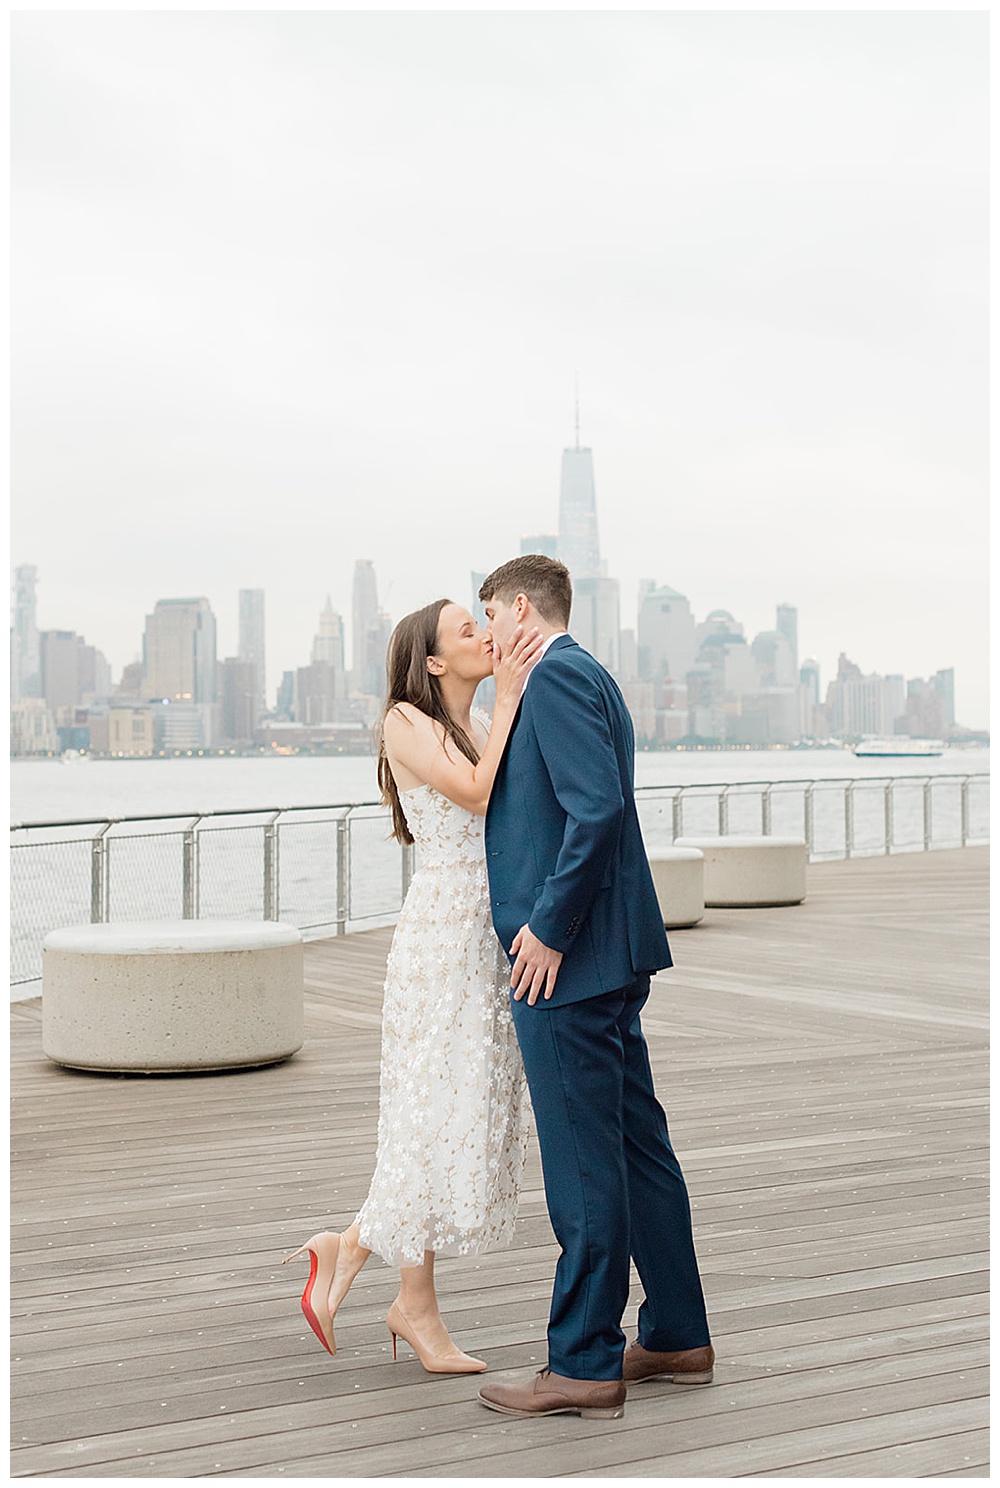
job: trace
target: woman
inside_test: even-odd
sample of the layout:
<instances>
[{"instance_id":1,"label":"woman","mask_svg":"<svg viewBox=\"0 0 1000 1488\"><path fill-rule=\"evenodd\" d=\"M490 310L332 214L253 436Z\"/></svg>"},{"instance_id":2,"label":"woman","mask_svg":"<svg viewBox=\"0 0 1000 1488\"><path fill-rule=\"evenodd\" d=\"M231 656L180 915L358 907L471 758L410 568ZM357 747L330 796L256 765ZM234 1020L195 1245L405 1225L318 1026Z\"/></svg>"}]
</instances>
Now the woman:
<instances>
[{"instance_id":1,"label":"woman","mask_svg":"<svg viewBox=\"0 0 1000 1488\"><path fill-rule=\"evenodd\" d=\"M400 1270L400 1290L386 1317L396 1358L396 1337L405 1338L430 1373L482 1372L487 1366L456 1348L441 1318L434 1286L434 1255L447 1251L466 1255L512 1238L525 1144L525 1104L523 1071L509 1007L509 962L493 931L483 845L483 817L524 685L542 644L537 633L519 635L503 657L467 610L441 599L403 619L392 634L388 656L388 694L382 717L377 777L399 841L417 844L421 856L390 947L384 993L377 1158L369 1194L352 1225L342 1235L326 1232L313 1236L294 1255L310 1251L310 1274L300 1304L313 1330L332 1355L336 1351L332 1321L350 1286L373 1250ZM497 681L492 725L471 710L476 688L491 673Z\"/></svg>"}]
</instances>

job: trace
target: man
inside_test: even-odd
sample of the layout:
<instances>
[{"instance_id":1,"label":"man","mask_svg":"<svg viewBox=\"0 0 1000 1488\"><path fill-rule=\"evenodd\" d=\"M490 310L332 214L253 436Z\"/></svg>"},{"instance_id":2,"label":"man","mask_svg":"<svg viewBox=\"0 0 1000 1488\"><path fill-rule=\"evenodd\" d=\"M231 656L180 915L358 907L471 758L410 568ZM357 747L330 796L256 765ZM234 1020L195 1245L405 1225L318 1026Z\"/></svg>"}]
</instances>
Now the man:
<instances>
[{"instance_id":1,"label":"man","mask_svg":"<svg viewBox=\"0 0 1000 1488\"><path fill-rule=\"evenodd\" d=\"M479 1398L489 1407L522 1417L567 1412L615 1418L623 1414L626 1382L658 1376L686 1383L710 1383L714 1360L692 1236L688 1194L655 1093L639 1018L653 972L672 963L643 844L633 796L634 739L630 716L615 681L567 632L572 593L566 566L541 555L525 555L491 572L480 589L490 632L503 649L517 626L538 627L545 643L528 681L489 803L485 833L494 926L512 961L513 1012L535 1114L550 1217L560 1248L548 1327L549 1367L522 1385L486 1385ZM628 1297L630 1252L645 1290L637 1339L626 1355L620 1322Z\"/></svg>"}]
</instances>

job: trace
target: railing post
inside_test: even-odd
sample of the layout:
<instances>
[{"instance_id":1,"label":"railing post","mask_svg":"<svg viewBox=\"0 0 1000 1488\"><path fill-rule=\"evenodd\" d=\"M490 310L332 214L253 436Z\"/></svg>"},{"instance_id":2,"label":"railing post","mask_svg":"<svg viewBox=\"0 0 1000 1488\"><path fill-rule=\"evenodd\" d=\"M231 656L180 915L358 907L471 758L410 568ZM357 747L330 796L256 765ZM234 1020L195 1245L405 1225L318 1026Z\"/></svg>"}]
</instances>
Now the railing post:
<instances>
[{"instance_id":1,"label":"railing post","mask_svg":"<svg viewBox=\"0 0 1000 1488\"><path fill-rule=\"evenodd\" d=\"M403 842L401 854L401 894L403 901L406 898L414 872L415 852L415 844Z\"/></svg>"},{"instance_id":2,"label":"railing post","mask_svg":"<svg viewBox=\"0 0 1000 1488\"><path fill-rule=\"evenodd\" d=\"M923 793L923 845L925 851L930 850L933 830L932 817L932 781L930 777L924 780Z\"/></svg>"},{"instance_id":3,"label":"railing post","mask_svg":"<svg viewBox=\"0 0 1000 1488\"><path fill-rule=\"evenodd\" d=\"M727 835L729 823L728 800L728 785L723 785L720 791L718 807L718 831L720 836Z\"/></svg>"},{"instance_id":4,"label":"railing post","mask_svg":"<svg viewBox=\"0 0 1000 1488\"><path fill-rule=\"evenodd\" d=\"M969 788L970 782L969 777L964 777L961 783L960 794L961 824L961 844L964 848L967 843L969 835Z\"/></svg>"},{"instance_id":5,"label":"railing post","mask_svg":"<svg viewBox=\"0 0 1000 1488\"><path fill-rule=\"evenodd\" d=\"M279 920L280 843L277 819L280 813L276 811L269 819L264 827L264 919L269 920Z\"/></svg>"},{"instance_id":6,"label":"railing post","mask_svg":"<svg viewBox=\"0 0 1000 1488\"><path fill-rule=\"evenodd\" d=\"M106 923L108 919L109 903L109 859L108 842L105 835L113 824L109 821L92 840L91 863L91 923Z\"/></svg>"},{"instance_id":7,"label":"railing post","mask_svg":"<svg viewBox=\"0 0 1000 1488\"><path fill-rule=\"evenodd\" d=\"M811 859L813 851L814 825L814 812L813 787L810 783L804 790L804 834L807 851L807 857Z\"/></svg>"},{"instance_id":8,"label":"railing post","mask_svg":"<svg viewBox=\"0 0 1000 1488\"><path fill-rule=\"evenodd\" d=\"M884 790L884 855L890 855L892 850L894 830L893 795L893 783L891 779L886 782Z\"/></svg>"},{"instance_id":9,"label":"railing post","mask_svg":"<svg viewBox=\"0 0 1000 1488\"><path fill-rule=\"evenodd\" d=\"M335 935L345 935L349 918L350 874L350 835L348 814L346 813L337 819L336 828L336 910Z\"/></svg>"},{"instance_id":10,"label":"railing post","mask_svg":"<svg viewBox=\"0 0 1000 1488\"><path fill-rule=\"evenodd\" d=\"M762 793L761 803L762 815L762 835L767 836L771 835L772 821L771 785L766 785Z\"/></svg>"},{"instance_id":11,"label":"railing post","mask_svg":"<svg viewBox=\"0 0 1000 1488\"><path fill-rule=\"evenodd\" d=\"M845 858L849 859L852 855L854 840L854 817L853 780L846 783L845 794Z\"/></svg>"},{"instance_id":12,"label":"railing post","mask_svg":"<svg viewBox=\"0 0 1000 1488\"><path fill-rule=\"evenodd\" d=\"M674 841L683 836L683 788L676 790L672 800L672 837Z\"/></svg>"},{"instance_id":13,"label":"railing post","mask_svg":"<svg viewBox=\"0 0 1000 1488\"><path fill-rule=\"evenodd\" d=\"M182 919L197 919L199 915L200 883L199 868L199 842L196 827L203 818L199 815L184 830L183 839Z\"/></svg>"}]
</instances>

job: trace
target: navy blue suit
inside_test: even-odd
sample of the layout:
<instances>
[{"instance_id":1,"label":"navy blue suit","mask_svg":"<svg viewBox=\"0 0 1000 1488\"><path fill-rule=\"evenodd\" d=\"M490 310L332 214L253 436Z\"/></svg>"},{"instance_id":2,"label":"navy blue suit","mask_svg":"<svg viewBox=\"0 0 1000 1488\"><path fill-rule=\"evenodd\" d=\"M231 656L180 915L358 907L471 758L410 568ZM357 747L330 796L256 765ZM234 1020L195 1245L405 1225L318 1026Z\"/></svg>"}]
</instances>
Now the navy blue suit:
<instances>
[{"instance_id":1,"label":"navy blue suit","mask_svg":"<svg viewBox=\"0 0 1000 1488\"><path fill-rule=\"evenodd\" d=\"M624 1337L619 1324L628 1298L630 1253L646 1292L639 1316L639 1341L647 1348L666 1351L699 1347L711 1341L693 1244L687 1191L655 1093L639 1017L653 972L672 963L638 822L633 793L634 738L630 715L614 679L568 635L556 637L531 673L492 792L484 826L494 926L506 951L524 923L545 944L564 953L552 999L511 1003L535 1113L550 1217L560 1248L549 1325L549 1367L556 1373L579 1379L620 1379Z\"/></svg>"}]
</instances>

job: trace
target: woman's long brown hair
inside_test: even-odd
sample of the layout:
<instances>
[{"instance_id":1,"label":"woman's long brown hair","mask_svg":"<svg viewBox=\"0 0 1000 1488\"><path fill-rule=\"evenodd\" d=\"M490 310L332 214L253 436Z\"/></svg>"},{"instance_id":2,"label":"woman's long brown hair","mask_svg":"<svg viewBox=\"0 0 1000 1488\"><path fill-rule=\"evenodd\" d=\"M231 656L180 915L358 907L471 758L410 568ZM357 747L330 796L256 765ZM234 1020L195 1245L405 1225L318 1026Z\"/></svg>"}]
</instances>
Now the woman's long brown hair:
<instances>
[{"instance_id":1,"label":"woman's long brown hair","mask_svg":"<svg viewBox=\"0 0 1000 1488\"><path fill-rule=\"evenodd\" d=\"M398 789L390 768L384 745L384 721L389 712L401 702L408 702L442 726L448 739L474 764L479 760L478 752L466 733L454 723L444 707L439 679L427 670L427 658L437 653L439 619L443 608L453 602L445 598L438 600L407 616L397 624L390 639L387 654L387 695L377 729L378 747L377 771L382 803L391 809L393 826L392 835L400 842L409 844L414 841L401 806Z\"/></svg>"}]
</instances>

